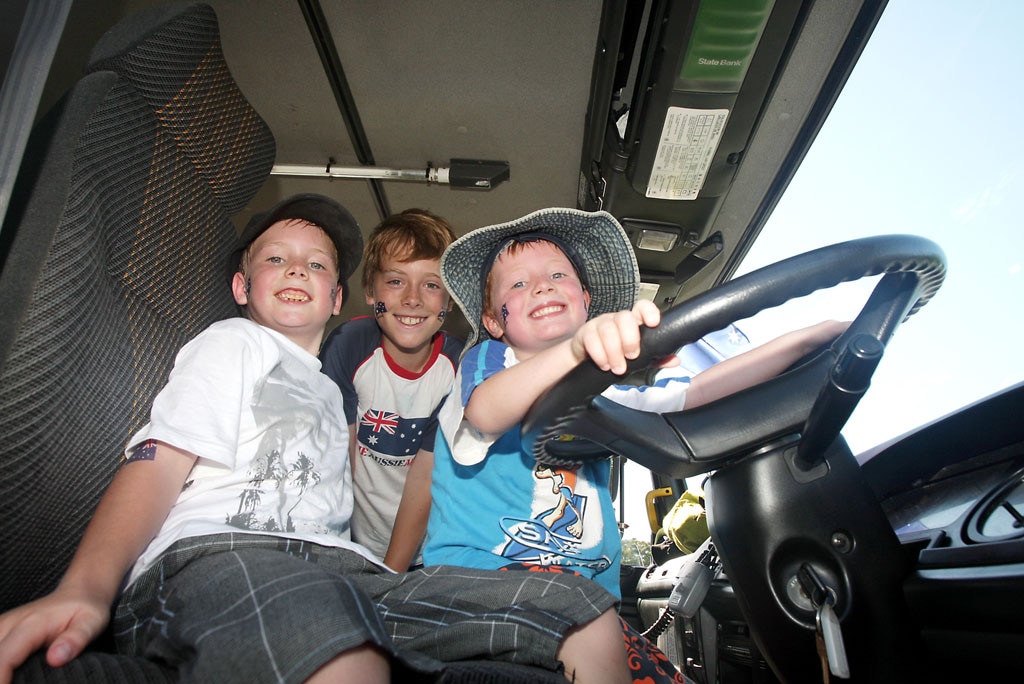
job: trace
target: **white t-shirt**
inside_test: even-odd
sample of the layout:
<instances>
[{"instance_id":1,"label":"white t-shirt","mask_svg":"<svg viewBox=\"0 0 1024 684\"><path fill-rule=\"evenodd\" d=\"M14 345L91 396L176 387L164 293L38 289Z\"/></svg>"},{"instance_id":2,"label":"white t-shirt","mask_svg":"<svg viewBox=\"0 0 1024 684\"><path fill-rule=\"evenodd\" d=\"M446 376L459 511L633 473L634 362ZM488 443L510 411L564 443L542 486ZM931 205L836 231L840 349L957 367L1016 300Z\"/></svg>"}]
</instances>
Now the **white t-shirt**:
<instances>
[{"instance_id":1,"label":"white t-shirt","mask_svg":"<svg viewBox=\"0 0 1024 684\"><path fill-rule=\"evenodd\" d=\"M180 350L167 384L154 401L150 421L128 442L126 456L146 440L158 440L199 456L161 530L136 562L129 579L134 580L172 544L182 538L226 532L269 534L351 549L379 563L369 551L351 541L350 524L353 506L351 474L348 461L348 437L340 392L332 380L320 372L320 360L279 333L240 317L215 323Z\"/></svg>"}]
</instances>

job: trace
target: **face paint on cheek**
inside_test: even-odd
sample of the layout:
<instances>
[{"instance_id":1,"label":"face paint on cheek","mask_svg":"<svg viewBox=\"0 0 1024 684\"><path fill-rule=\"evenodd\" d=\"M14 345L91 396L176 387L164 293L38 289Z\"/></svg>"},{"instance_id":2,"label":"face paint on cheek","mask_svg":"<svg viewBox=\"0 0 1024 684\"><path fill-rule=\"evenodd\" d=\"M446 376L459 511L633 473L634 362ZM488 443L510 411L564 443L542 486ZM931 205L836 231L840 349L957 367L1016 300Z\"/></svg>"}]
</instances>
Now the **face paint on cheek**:
<instances>
[{"instance_id":1,"label":"face paint on cheek","mask_svg":"<svg viewBox=\"0 0 1024 684\"><path fill-rule=\"evenodd\" d=\"M251 277L246 280L245 294L247 298L250 296L252 287Z\"/></svg>"},{"instance_id":2,"label":"face paint on cheek","mask_svg":"<svg viewBox=\"0 0 1024 684\"><path fill-rule=\"evenodd\" d=\"M446 316L446 312L445 310L441 310L438 314L438 319L443 322L445 320Z\"/></svg>"},{"instance_id":3,"label":"face paint on cheek","mask_svg":"<svg viewBox=\"0 0 1024 684\"><path fill-rule=\"evenodd\" d=\"M384 301L376 301L374 307L374 311L375 317L379 318L385 314L387 310Z\"/></svg>"},{"instance_id":4,"label":"face paint on cheek","mask_svg":"<svg viewBox=\"0 0 1024 684\"><path fill-rule=\"evenodd\" d=\"M502 321L503 325L507 323L507 320L509 316L509 311L507 307L507 304L503 303L501 309Z\"/></svg>"}]
</instances>

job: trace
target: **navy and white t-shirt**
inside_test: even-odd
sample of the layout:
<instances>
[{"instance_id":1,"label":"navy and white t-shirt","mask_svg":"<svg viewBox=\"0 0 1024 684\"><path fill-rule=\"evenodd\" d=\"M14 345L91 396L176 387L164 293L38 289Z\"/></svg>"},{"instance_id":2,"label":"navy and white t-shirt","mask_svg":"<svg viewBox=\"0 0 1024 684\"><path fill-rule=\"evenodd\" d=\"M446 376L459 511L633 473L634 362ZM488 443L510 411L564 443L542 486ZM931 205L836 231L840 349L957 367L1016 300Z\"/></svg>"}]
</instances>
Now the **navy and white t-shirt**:
<instances>
[{"instance_id":1,"label":"navy and white t-shirt","mask_svg":"<svg viewBox=\"0 0 1024 684\"><path fill-rule=\"evenodd\" d=\"M346 423L355 427L357 438L354 472L355 507L353 518L353 538L383 558L386 553L409 467L420 448L433 451L438 406L451 389L455 375L455 364L462 346L460 341L442 331L435 335L429 359L421 372L413 373L397 364L382 347L380 328L372 317L357 317L331 331L321 350L324 371L342 390Z\"/></svg>"}]
</instances>

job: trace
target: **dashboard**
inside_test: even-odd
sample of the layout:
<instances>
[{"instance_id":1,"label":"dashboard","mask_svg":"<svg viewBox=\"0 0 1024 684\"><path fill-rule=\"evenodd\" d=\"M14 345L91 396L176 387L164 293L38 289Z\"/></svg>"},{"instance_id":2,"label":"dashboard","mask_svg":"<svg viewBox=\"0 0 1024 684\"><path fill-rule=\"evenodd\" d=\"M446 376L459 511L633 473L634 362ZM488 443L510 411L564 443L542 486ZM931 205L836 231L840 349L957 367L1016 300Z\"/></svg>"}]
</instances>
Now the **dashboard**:
<instances>
[{"instance_id":1,"label":"dashboard","mask_svg":"<svg viewBox=\"0 0 1024 684\"><path fill-rule=\"evenodd\" d=\"M895 552L905 552L910 570L902 585L906 608L920 635L920 643L911 645L928 655L917 664L922 679L999 681L1005 672L1024 674L1024 536L1024 421L1024 387L1023 383L952 414L869 455L860 468L900 542ZM721 571L715 578L698 612L691 618L681 618L657 638L658 644L698 682L776 682L752 637L728 579ZM640 579L636 604L641 622L649 626L664 612L684 559L673 558L646 569Z\"/></svg>"},{"instance_id":2,"label":"dashboard","mask_svg":"<svg viewBox=\"0 0 1024 684\"><path fill-rule=\"evenodd\" d=\"M904 583L904 595L911 614L919 626L924 649L933 655L932 666L946 678L961 677L985 680L986 674L1020 673L1024 666L1019 654L1024 651L1024 515L1024 405L1024 384L1020 384L948 416L883 450L862 466L904 548L912 557L914 570Z\"/></svg>"}]
</instances>

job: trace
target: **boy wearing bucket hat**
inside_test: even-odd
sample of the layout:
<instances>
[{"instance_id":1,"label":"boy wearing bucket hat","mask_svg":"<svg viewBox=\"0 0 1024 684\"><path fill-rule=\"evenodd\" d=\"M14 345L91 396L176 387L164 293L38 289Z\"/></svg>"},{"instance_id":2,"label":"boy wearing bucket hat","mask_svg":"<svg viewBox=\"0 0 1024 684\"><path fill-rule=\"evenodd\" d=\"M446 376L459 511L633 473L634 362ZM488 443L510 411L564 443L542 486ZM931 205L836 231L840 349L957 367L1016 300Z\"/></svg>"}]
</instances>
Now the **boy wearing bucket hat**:
<instances>
[{"instance_id":1,"label":"boy wearing bucket hat","mask_svg":"<svg viewBox=\"0 0 1024 684\"><path fill-rule=\"evenodd\" d=\"M559 668L593 681L620 681L626 675L611 595L578 576L528 582L505 573L439 567L406 574L392 573L366 549L351 541L352 483L347 453L349 441L340 390L322 371L316 356L327 320L341 309L343 285L362 258L362 233L349 212L328 197L299 194L252 218L229 262L231 290L247 316L214 323L181 349L166 385L154 401L150 421L128 443L123 464L103 498L63 579L51 594L0 615L0 683L35 650L46 647L46 662L59 667L75 657L106 628L114 604L113 635L119 653L152 659L184 680L274 682L329 681L385 682L416 671L438 676L447 661L488 658ZM603 645L608 656L594 660L584 645Z\"/></svg>"},{"instance_id":2,"label":"boy wearing bucket hat","mask_svg":"<svg viewBox=\"0 0 1024 684\"><path fill-rule=\"evenodd\" d=\"M499 569L520 564L563 567L592 578L618 597L621 544L608 485L610 470L608 461L589 460L574 470L538 465L520 438L520 423L535 401L587 356L602 369L624 374L627 360L639 355L639 326L657 326L661 313L651 301L635 301L640 278L627 235L610 214L557 208L538 211L515 221L475 230L453 243L442 258L442 278L472 327L453 390L440 412L432 490L433 502L424 552L424 562ZM620 386L612 398L645 410L674 411L699 405L769 378L843 331L847 324L830 321L787 334L690 378L672 378L674 385L659 393L657 409L647 402L654 393Z\"/></svg>"}]
</instances>

